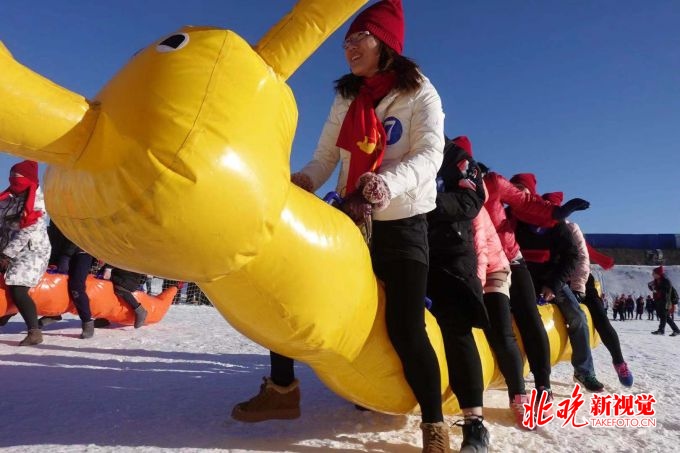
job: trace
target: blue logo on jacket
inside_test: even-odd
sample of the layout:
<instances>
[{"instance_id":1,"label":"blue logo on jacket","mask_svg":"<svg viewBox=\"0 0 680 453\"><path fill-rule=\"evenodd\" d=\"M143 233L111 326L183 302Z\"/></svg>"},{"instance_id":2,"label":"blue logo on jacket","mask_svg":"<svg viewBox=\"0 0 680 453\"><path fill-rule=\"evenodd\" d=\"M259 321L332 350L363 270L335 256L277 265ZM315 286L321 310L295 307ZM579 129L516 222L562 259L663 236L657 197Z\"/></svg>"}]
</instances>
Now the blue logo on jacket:
<instances>
[{"instance_id":1,"label":"blue logo on jacket","mask_svg":"<svg viewBox=\"0 0 680 453\"><path fill-rule=\"evenodd\" d=\"M384 120L383 125L385 129L387 136L387 146L391 145L399 141L402 135L403 131L402 123L396 117L390 116Z\"/></svg>"}]
</instances>

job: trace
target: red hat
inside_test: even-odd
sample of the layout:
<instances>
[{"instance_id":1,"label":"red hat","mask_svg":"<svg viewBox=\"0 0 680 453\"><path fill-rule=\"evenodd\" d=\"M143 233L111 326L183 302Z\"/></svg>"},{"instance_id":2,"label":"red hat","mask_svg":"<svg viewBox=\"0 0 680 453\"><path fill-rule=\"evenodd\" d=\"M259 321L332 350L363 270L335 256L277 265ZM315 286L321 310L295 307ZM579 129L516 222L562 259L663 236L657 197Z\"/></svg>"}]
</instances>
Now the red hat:
<instances>
[{"instance_id":1,"label":"red hat","mask_svg":"<svg viewBox=\"0 0 680 453\"><path fill-rule=\"evenodd\" d=\"M452 142L454 144L465 151L471 158L473 155L471 143L467 136L460 136L453 139Z\"/></svg>"},{"instance_id":2,"label":"red hat","mask_svg":"<svg viewBox=\"0 0 680 453\"><path fill-rule=\"evenodd\" d=\"M361 31L368 31L399 54L403 52L404 32L404 18L401 0L383 0L374 4L360 13L354 20L350 26L345 36L345 40L351 34Z\"/></svg>"},{"instance_id":3,"label":"red hat","mask_svg":"<svg viewBox=\"0 0 680 453\"><path fill-rule=\"evenodd\" d=\"M537 184L535 175L531 173L521 173L513 176L509 181L514 184L519 184L525 187L533 194L537 194L536 188L536 184Z\"/></svg>"},{"instance_id":4,"label":"red hat","mask_svg":"<svg viewBox=\"0 0 680 453\"><path fill-rule=\"evenodd\" d=\"M13 194L26 193L23 212L20 223L20 228L25 228L36 223L38 219L42 216L42 211L34 211L34 205L36 196L36 192L39 184L38 171L38 165L36 161L26 160L12 166L10 170L10 186L0 194L0 200L8 199ZM13 176L14 173L21 175L21 177Z\"/></svg>"},{"instance_id":5,"label":"red hat","mask_svg":"<svg viewBox=\"0 0 680 453\"><path fill-rule=\"evenodd\" d=\"M560 206L562 204L564 197L563 192L553 192L549 193L542 194L542 198L547 201L556 206Z\"/></svg>"},{"instance_id":6,"label":"red hat","mask_svg":"<svg viewBox=\"0 0 680 453\"><path fill-rule=\"evenodd\" d=\"M663 276L664 274L664 270L663 266L656 267L658 268L653 269L653 273L659 275L659 276Z\"/></svg>"},{"instance_id":7,"label":"red hat","mask_svg":"<svg viewBox=\"0 0 680 453\"><path fill-rule=\"evenodd\" d=\"M10 173L18 173L27 178L34 184L39 184L38 171L38 166L37 162L30 160L25 160L11 167Z\"/></svg>"}]
</instances>

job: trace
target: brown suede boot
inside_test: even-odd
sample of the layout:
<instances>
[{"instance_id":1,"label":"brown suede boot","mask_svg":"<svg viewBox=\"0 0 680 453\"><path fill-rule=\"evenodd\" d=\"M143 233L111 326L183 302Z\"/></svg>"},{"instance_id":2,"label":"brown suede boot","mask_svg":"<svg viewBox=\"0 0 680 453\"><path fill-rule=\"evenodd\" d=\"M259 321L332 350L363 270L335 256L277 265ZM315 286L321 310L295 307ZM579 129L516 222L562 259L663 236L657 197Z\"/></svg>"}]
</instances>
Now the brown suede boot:
<instances>
[{"instance_id":1,"label":"brown suede boot","mask_svg":"<svg viewBox=\"0 0 680 453\"><path fill-rule=\"evenodd\" d=\"M438 422L436 423L421 423L420 427L423 432L423 453L450 453L449 430L448 425L444 422Z\"/></svg>"},{"instance_id":2,"label":"brown suede boot","mask_svg":"<svg viewBox=\"0 0 680 453\"><path fill-rule=\"evenodd\" d=\"M249 400L235 405L232 411L232 418L244 422L258 422L273 419L294 419L300 417L300 397L299 382L296 378L292 384L286 387L279 386L273 383L270 378L265 378L258 394Z\"/></svg>"},{"instance_id":3,"label":"brown suede boot","mask_svg":"<svg viewBox=\"0 0 680 453\"><path fill-rule=\"evenodd\" d=\"M42 333L40 329L30 329L27 335L19 344L19 346L27 346L36 345L42 343L43 341Z\"/></svg>"}]
</instances>

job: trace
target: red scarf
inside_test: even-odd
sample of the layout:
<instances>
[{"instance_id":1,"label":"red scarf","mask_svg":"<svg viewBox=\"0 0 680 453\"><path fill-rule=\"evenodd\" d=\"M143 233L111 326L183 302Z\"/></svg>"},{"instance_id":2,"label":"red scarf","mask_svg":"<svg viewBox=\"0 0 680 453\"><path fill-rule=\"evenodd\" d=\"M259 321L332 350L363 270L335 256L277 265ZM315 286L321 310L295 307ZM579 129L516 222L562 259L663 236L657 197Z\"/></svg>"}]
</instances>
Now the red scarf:
<instances>
[{"instance_id":1,"label":"red scarf","mask_svg":"<svg viewBox=\"0 0 680 453\"><path fill-rule=\"evenodd\" d=\"M26 177L23 176L19 177L9 177L10 186L1 193L0 194L0 201L4 200L10 197L11 193L17 196L26 191L27 193L19 228L25 228L35 224L42 215L42 211L35 211L34 208L36 193L38 185Z\"/></svg>"},{"instance_id":2,"label":"red scarf","mask_svg":"<svg viewBox=\"0 0 680 453\"><path fill-rule=\"evenodd\" d=\"M386 132L375 111L375 104L392 90L396 81L396 75L392 72L383 72L364 79L358 95L351 103L342 124L336 145L350 152L350 162L346 187L343 196L347 196L356 190L356 184L359 177L366 172L375 171L380 165L384 155L386 144Z\"/></svg>"}]
</instances>

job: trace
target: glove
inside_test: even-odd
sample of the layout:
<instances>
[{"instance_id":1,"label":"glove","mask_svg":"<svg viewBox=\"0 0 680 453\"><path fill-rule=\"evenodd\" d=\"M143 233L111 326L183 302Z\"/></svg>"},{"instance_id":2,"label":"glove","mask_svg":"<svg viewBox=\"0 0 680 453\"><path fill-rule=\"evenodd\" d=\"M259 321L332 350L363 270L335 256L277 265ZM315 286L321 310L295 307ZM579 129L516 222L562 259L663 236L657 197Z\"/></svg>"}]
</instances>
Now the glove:
<instances>
[{"instance_id":1,"label":"glove","mask_svg":"<svg viewBox=\"0 0 680 453\"><path fill-rule=\"evenodd\" d=\"M470 159L466 168L463 179L459 180L458 185L459 187L469 189L475 191L478 197L483 201L486 199L486 195L484 187L482 173L477 162L471 159Z\"/></svg>"},{"instance_id":2,"label":"glove","mask_svg":"<svg viewBox=\"0 0 680 453\"><path fill-rule=\"evenodd\" d=\"M376 212L382 211L389 206L391 194L387 185L383 179L375 173L371 172L367 172L360 176L358 180L357 185L363 196L368 202L372 204L372 209Z\"/></svg>"},{"instance_id":3,"label":"glove","mask_svg":"<svg viewBox=\"0 0 680 453\"><path fill-rule=\"evenodd\" d=\"M0 254L0 272L2 273L6 272L6 271L9 266L11 262L11 258L7 256L4 254Z\"/></svg>"},{"instance_id":4,"label":"glove","mask_svg":"<svg viewBox=\"0 0 680 453\"><path fill-rule=\"evenodd\" d=\"M357 190L345 198L339 208L353 220L355 224L360 225L364 224L370 217L372 213L372 204L365 199L361 191Z\"/></svg>"},{"instance_id":5,"label":"glove","mask_svg":"<svg viewBox=\"0 0 680 453\"><path fill-rule=\"evenodd\" d=\"M583 199L579 198L573 198L568 201L561 206L556 206L553 211L552 216L554 220L560 221L565 219L570 216L573 212L585 210L589 208L590 204L589 202Z\"/></svg>"},{"instance_id":6,"label":"glove","mask_svg":"<svg viewBox=\"0 0 680 453\"><path fill-rule=\"evenodd\" d=\"M297 172L292 174L291 175L291 182L297 186L308 192L312 193L314 188L314 184L310 177L306 174L302 172Z\"/></svg>"}]
</instances>

